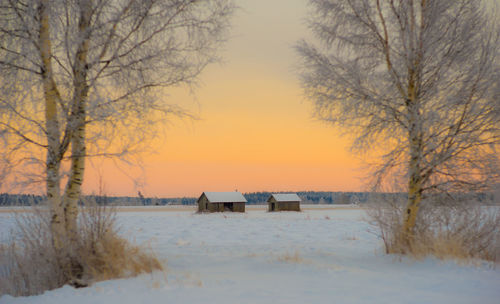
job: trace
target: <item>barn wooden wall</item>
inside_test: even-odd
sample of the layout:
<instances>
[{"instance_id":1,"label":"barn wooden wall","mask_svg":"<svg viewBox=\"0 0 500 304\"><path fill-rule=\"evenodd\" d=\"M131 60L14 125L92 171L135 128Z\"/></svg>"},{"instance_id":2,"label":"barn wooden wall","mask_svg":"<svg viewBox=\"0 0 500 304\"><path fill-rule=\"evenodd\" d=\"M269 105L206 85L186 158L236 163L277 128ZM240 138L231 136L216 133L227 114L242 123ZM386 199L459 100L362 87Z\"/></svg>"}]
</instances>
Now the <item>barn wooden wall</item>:
<instances>
[{"instance_id":1,"label":"barn wooden wall","mask_svg":"<svg viewBox=\"0 0 500 304\"><path fill-rule=\"evenodd\" d=\"M236 202L238 203L233 203L234 208L233 211L236 212L245 212L245 203L243 202Z\"/></svg>"},{"instance_id":2,"label":"barn wooden wall","mask_svg":"<svg viewBox=\"0 0 500 304\"><path fill-rule=\"evenodd\" d=\"M209 203L207 198L205 197L207 196L202 196L198 201L198 212L225 212L224 203ZM245 212L245 203L243 202L234 202L233 205L233 212ZM208 208L206 208L207 202L208 204Z\"/></svg>"},{"instance_id":3,"label":"barn wooden wall","mask_svg":"<svg viewBox=\"0 0 500 304\"><path fill-rule=\"evenodd\" d=\"M272 211L271 209L271 205L274 201L275 205L275 210L273 211L301 211L300 208L300 202L277 202L273 199L270 199L268 203L268 211Z\"/></svg>"}]
</instances>

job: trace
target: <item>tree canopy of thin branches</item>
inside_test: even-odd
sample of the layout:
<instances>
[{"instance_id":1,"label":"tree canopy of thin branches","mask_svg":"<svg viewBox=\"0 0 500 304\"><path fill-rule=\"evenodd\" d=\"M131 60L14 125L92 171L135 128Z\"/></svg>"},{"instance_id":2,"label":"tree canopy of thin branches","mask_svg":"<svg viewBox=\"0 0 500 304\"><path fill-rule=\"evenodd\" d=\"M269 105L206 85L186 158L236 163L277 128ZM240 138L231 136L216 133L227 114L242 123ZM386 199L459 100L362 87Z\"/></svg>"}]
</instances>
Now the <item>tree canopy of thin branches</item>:
<instances>
[{"instance_id":1,"label":"tree canopy of thin branches","mask_svg":"<svg viewBox=\"0 0 500 304\"><path fill-rule=\"evenodd\" d=\"M373 184L377 187L395 183L408 192L408 204L404 214L404 229L406 238L410 240L420 204L426 193L443 192L451 193L487 190L499 182L499 159L497 149L500 142L500 30L498 19L492 16L488 1L468 0L310 0L311 14L308 23L317 41L300 41L296 47L302 59L301 79L306 95L314 103L316 116L342 129L353 138L352 150L380 156L373 166Z\"/></svg>"},{"instance_id":2,"label":"tree canopy of thin branches","mask_svg":"<svg viewBox=\"0 0 500 304\"><path fill-rule=\"evenodd\" d=\"M206 66L218 60L218 49L227 36L230 18L235 7L231 0L0 0L0 139L2 143L2 171L8 171L11 176L17 176L12 170L19 169L24 172L41 173L52 214L51 221L55 249L63 249L65 242L77 234L77 207L84 176L86 159L93 156L123 156L144 149L146 139L155 136L154 127L172 116L190 115L175 103L167 103L163 95L166 88L193 83Z\"/></svg>"}]
</instances>

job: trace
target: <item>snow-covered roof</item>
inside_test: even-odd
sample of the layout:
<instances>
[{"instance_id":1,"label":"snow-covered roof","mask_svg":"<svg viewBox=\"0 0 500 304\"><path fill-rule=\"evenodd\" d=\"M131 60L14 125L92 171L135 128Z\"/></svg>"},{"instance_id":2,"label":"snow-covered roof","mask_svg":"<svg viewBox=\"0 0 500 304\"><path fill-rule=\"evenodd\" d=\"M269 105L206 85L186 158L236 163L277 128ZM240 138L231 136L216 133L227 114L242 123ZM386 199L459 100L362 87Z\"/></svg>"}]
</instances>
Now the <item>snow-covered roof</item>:
<instances>
[{"instance_id":1,"label":"snow-covered roof","mask_svg":"<svg viewBox=\"0 0 500 304\"><path fill-rule=\"evenodd\" d=\"M292 202L301 201L300 197L296 194L294 193L284 194L280 193L282 194L273 194L270 196L274 197L275 200L279 202Z\"/></svg>"},{"instance_id":2,"label":"snow-covered roof","mask_svg":"<svg viewBox=\"0 0 500 304\"><path fill-rule=\"evenodd\" d=\"M210 203L215 203L234 202L247 202L247 201L243 195L239 192L204 192L205 195Z\"/></svg>"}]
</instances>

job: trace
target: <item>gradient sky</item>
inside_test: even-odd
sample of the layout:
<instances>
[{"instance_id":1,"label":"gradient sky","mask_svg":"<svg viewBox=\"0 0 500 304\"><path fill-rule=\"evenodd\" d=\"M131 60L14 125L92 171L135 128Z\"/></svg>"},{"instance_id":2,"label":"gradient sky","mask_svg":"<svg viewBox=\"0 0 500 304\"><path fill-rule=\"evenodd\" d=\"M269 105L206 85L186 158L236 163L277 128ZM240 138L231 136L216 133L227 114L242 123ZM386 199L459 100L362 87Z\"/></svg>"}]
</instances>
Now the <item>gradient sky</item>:
<instances>
[{"instance_id":1,"label":"gradient sky","mask_svg":"<svg viewBox=\"0 0 500 304\"><path fill-rule=\"evenodd\" d=\"M338 137L339 131L312 118L312 104L303 97L295 68L298 59L292 47L296 41L309 35L304 21L307 11L306 0L238 0L240 9L234 16L230 39L221 53L224 63L207 67L200 79L200 85L192 96L184 89L171 91L168 102L176 103L190 110L201 118L196 121L174 121L168 129L165 141L157 142L152 148L158 153L143 157L144 166L142 171L126 168L120 170L110 163L99 163L88 166L84 189L86 193L97 193L99 171L102 178L105 192L110 195L136 195L139 190L146 196L168 197L187 196L197 196L204 191L297 191L302 190L355 191L360 190L360 162L348 153L348 139ZM129 176L140 177L138 185Z\"/></svg>"}]
</instances>

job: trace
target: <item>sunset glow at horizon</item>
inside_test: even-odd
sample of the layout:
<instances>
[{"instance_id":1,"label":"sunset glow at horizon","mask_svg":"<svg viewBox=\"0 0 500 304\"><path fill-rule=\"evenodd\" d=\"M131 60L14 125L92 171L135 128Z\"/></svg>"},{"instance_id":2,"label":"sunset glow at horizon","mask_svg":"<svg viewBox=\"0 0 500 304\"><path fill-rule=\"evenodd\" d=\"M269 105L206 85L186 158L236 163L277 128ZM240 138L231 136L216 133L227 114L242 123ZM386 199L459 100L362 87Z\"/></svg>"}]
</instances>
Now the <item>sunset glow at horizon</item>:
<instances>
[{"instance_id":1,"label":"sunset glow at horizon","mask_svg":"<svg viewBox=\"0 0 500 304\"><path fill-rule=\"evenodd\" d=\"M143 169L117 168L110 160L87 165L84 189L85 194L98 193L100 177L105 195L136 196L138 191L149 197L170 197L197 196L204 191L300 191L304 190L327 191L362 191L360 161L348 152L349 139L339 136L339 131L326 124L312 119L312 104L304 98L299 83L296 67L298 59L292 48L296 41L309 35L304 20L307 13L306 1L300 0L287 1L241 0L236 3L241 7L233 18L231 34L221 53L223 64L209 66L200 76L200 85L191 96L186 88L177 88L169 92L166 102L178 104L199 116L199 120L187 121L174 121L167 129L165 141L158 141L151 148L155 154L143 156ZM139 177L140 183L135 185L131 177Z\"/></svg>"}]
</instances>

